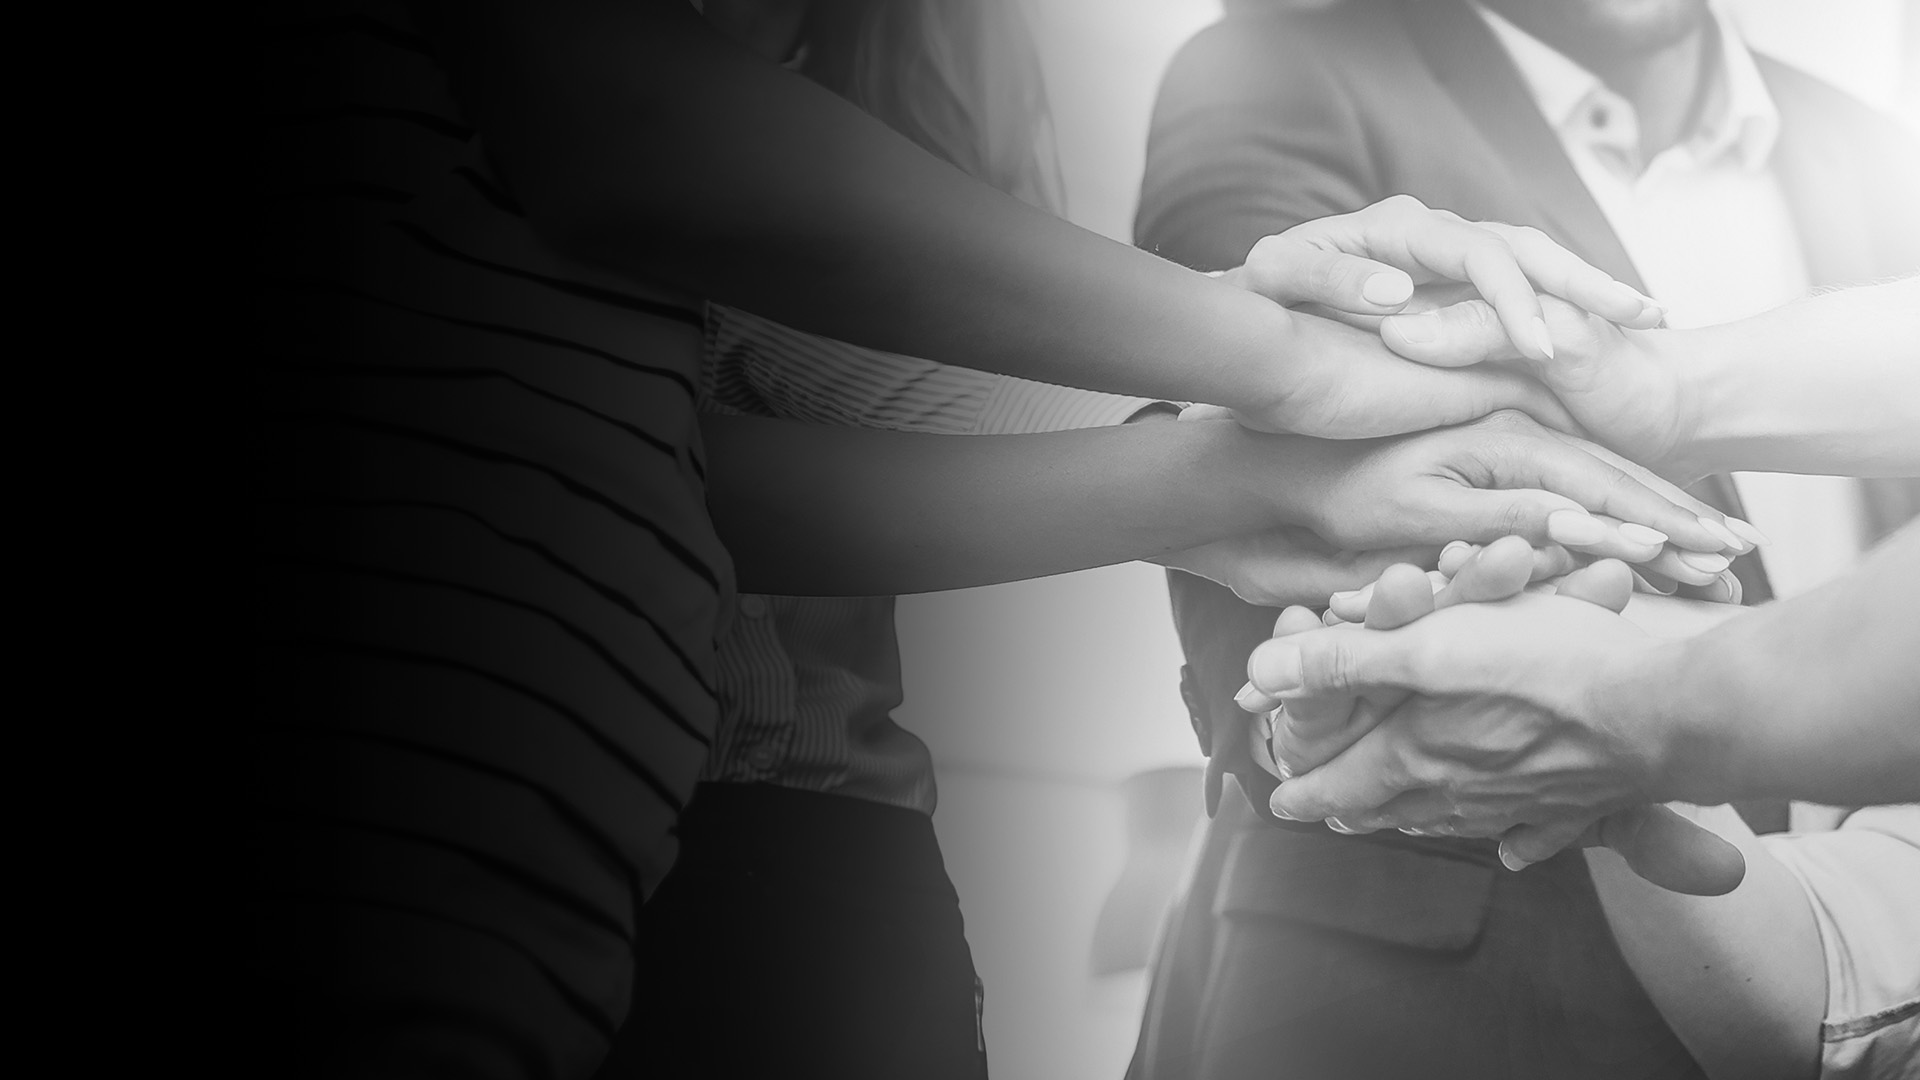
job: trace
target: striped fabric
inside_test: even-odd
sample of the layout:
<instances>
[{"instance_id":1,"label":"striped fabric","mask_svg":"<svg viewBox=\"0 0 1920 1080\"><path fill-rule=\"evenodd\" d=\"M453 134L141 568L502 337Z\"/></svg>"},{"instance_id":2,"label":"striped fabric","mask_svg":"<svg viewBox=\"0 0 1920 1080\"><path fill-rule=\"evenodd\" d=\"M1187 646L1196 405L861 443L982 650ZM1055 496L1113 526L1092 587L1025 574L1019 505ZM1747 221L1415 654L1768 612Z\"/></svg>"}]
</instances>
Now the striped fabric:
<instances>
[{"instance_id":1,"label":"striped fabric","mask_svg":"<svg viewBox=\"0 0 1920 1080\"><path fill-rule=\"evenodd\" d=\"M670 831L706 758L717 718L713 649L720 616L732 603L730 564L707 519L694 404L703 324L698 301L572 265L541 246L448 95L443 77L401 5L288 4L256 26L256 413L251 547L254 598L252 751L257 989L275 1008L268 1037L301 1072L350 1075L585 1076L628 1011L635 909L672 860Z\"/></svg>"},{"instance_id":2,"label":"striped fabric","mask_svg":"<svg viewBox=\"0 0 1920 1080\"><path fill-rule=\"evenodd\" d=\"M806 790L841 794L931 813L937 801L931 759L922 741L893 722L890 713L903 700L892 597L808 598L742 594L732 624L720 642L718 687L723 714L704 780L767 782ZM709 304L700 407L709 412L779 417L802 422L945 434L1015 434L1117 425L1155 402L1039 383L870 350L800 333L745 312Z\"/></svg>"}]
</instances>

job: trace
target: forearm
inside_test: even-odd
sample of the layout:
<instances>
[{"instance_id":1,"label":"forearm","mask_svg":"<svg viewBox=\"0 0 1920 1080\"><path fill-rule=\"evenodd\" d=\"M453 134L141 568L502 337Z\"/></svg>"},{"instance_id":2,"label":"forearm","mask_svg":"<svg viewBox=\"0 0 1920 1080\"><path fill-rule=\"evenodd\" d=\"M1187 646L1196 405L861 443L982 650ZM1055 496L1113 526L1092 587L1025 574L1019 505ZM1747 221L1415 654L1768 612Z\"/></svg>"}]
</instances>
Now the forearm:
<instances>
[{"instance_id":1,"label":"forearm","mask_svg":"<svg viewBox=\"0 0 1920 1080\"><path fill-rule=\"evenodd\" d=\"M709 507L747 591L817 595L881 595L959 588L1040 576L1160 555L1238 533L1293 523L1288 464L1298 439L1253 434L1228 421L1161 423L1032 435L967 437L850 430L738 417L705 417L702 426L709 452Z\"/></svg>"},{"instance_id":2,"label":"forearm","mask_svg":"<svg viewBox=\"0 0 1920 1080\"><path fill-rule=\"evenodd\" d=\"M1780 796L1843 806L1920 800L1920 644L1920 526L1909 525L1846 578L1799 597L1763 606L1665 651L1626 687L1620 714L1652 717L1675 733L1672 755L1656 797L1718 803L1738 798Z\"/></svg>"},{"instance_id":3,"label":"forearm","mask_svg":"<svg viewBox=\"0 0 1920 1080\"><path fill-rule=\"evenodd\" d=\"M447 6L439 34L463 105L483 133L489 150L544 238L569 254L696 292L805 330L892 351L1070 385L1251 407L1271 403L1282 380L1291 316L1275 305L1057 219L961 174L825 90L731 46L679 2Z\"/></svg>"},{"instance_id":4,"label":"forearm","mask_svg":"<svg viewBox=\"0 0 1920 1080\"><path fill-rule=\"evenodd\" d=\"M1738 845L1747 863L1745 879L1731 894L1713 897L1690 896L1663 889L1640 878L1615 853L1600 847L1586 852L1595 888L1623 956L1669 1025L1712 1080L1806 1080L1816 1074L1826 997L1825 967L1818 930L1800 884L1728 806L1708 808L1675 807Z\"/></svg>"},{"instance_id":5,"label":"forearm","mask_svg":"<svg viewBox=\"0 0 1920 1080\"><path fill-rule=\"evenodd\" d=\"M1744 470L1867 476L1920 475L1920 277L1815 296L1741 322L1668 334L1685 387L1694 435L1683 450L1705 473Z\"/></svg>"}]
</instances>

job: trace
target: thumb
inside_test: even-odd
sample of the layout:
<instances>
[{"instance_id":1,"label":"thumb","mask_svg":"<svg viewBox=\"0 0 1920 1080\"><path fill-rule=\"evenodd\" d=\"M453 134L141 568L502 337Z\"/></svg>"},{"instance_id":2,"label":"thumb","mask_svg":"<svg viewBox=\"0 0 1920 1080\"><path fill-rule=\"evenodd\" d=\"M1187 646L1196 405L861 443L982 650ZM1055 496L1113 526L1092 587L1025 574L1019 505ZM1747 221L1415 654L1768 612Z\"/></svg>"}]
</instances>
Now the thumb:
<instances>
[{"instance_id":1,"label":"thumb","mask_svg":"<svg viewBox=\"0 0 1920 1080\"><path fill-rule=\"evenodd\" d=\"M1402 309L1412 296L1416 285L1406 272L1379 261L1313 246L1297 238L1280 235L1262 239L1249 253L1247 262L1232 278L1235 284L1283 304L1317 303L1338 311L1371 316L1389 315Z\"/></svg>"},{"instance_id":2,"label":"thumb","mask_svg":"<svg viewBox=\"0 0 1920 1080\"><path fill-rule=\"evenodd\" d=\"M1437 367L1461 367L1488 361L1523 359L1522 354L1513 343L1493 307L1483 300L1475 299L1452 304L1431 312L1392 315L1381 322L1380 336L1389 349L1410 360Z\"/></svg>"},{"instance_id":3,"label":"thumb","mask_svg":"<svg viewBox=\"0 0 1920 1080\"><path fill-rule=\"evenodd\" d=\"M1647 805L1617 812L1600 821L1592 831L1591 842L1611 848L1644 880L1671 891L1692 895L1717 896L1732 892L1743 880L1746 862L1738 847L1716 833L1662 805Z\"/></svg>"},{"instance_id":4,"label":"thumb","mask_svg":"<svg viewBox=\"0 0 1920 1080\"><path fill-rule=\"evenodd\" d=\"M1576 500L1551 491L1527 488L1507 489L1448 487L1438 508L1439 529L1448 535L1476 543L1490 543L1507 536L1520 536L1536 547L1557 544L1578 546L1606 536L1606 528Z\"/></svg>"},{"instance_id":5,"label":"thumb","mask_svg":"<svg viewBox=\"0 0 1920 1080\"><path fill-rule=\"evenodd\" d=\"M1354 694L1370 688L1413 688L1417 682L1410 647L1420 624L1398 631L1377 631L1347 624L1261 643L1248 658L1248 680L1257 692L1292 700L1297 697L1336 696Z\"/></svg>"}]
</instances>

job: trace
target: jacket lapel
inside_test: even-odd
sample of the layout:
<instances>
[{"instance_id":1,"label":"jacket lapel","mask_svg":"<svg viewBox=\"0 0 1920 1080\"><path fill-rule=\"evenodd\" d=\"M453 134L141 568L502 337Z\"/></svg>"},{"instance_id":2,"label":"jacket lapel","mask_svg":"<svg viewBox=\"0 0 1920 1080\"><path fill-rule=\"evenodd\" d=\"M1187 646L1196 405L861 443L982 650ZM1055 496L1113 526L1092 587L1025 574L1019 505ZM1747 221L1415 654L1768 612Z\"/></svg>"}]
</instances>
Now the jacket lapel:
<instances>
[{"instance_id":1,"label":"jacket lapel","mask_svg":"<svg viewBox=\"0 0 1920 1080\"><path fill-rule=\"evenodd\" d=\"M1626 252L1564 152L1558 136L1539 113L1529 88L1483 20L1462 0L1418 0L1404 5L1412 39L1439 83L1502 158L1520 190L1530 198L1549 232L1562 244L1617 279L1644 290L1644 284Z\"/></svg>"},{"instance_id":2,"label":"jacket lapel","mask_svg":"<svg viewBox=\"0 0 1920 1080\"><path fill-rule=\"evenodd\" d=\"M1794 73L1769 57L1755 58L1781 117L1780 137L1770 161L1794 216L1811 280L1817 285L1832 285L1869 280L1884 275L1874 244L1873 208L1860 190L1858 176L1866 164L1830 116L1823 116L1818 102L1799 92L1793 82Z\"/></svg>"}]
</instances>

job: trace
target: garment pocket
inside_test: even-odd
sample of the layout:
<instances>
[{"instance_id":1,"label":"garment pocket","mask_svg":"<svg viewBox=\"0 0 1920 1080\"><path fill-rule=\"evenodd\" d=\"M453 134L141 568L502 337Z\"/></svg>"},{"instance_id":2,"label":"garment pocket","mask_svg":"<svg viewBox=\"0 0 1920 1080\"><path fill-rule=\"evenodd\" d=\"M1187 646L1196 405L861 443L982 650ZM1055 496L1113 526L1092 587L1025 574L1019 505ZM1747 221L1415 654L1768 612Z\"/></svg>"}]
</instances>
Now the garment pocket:
<instances>
[{"instance_id":1,"label":"garment pocket","mask_svg":"<svg viewBox=\"0 0 1920 1080\"><path fill-rule=\"evenodd\" d=\"M1461 950L1474 943L1487 916L1496 870L1466 858L1329 833L1323 835L1257 827L1236 835L1228 853L1214 912L1221 916L1260 916L1292 920L1402 946L1433 950Z\"/></svg>"}]
</instances>

